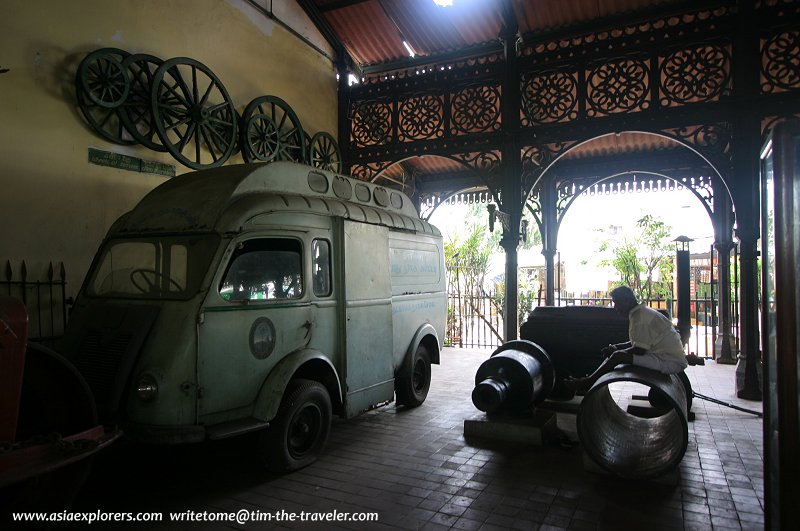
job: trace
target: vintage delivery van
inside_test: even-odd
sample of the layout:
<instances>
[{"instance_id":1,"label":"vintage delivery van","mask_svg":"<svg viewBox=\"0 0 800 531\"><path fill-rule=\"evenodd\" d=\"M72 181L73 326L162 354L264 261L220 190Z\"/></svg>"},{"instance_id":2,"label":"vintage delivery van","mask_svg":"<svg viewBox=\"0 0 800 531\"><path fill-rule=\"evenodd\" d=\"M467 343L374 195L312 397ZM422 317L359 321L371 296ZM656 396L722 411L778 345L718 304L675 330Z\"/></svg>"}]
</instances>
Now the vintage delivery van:
<instances>
[{"instance_id":1,"label":"vintage delivery van","mask_svg":"<svg viewBox=\"0 0 800 531\"><path fill-rule=\"evenodd\" d=\"M442 238L437 228L420 219L410 199L399 192L291 162L229 166L180 175L160 185L112 225L96 256L75 303L61 349L87 379L105 423L121 423L127 435L143 442L164 443L196 442L260 430L258 448L263 461L272 469L291 470L307 465L319 455L328 436L332 413L347 418L393 399L410 408L421 404L428 394L432 363L438 363L446 313L445 279Z\"/></svg>"}]
</instances>

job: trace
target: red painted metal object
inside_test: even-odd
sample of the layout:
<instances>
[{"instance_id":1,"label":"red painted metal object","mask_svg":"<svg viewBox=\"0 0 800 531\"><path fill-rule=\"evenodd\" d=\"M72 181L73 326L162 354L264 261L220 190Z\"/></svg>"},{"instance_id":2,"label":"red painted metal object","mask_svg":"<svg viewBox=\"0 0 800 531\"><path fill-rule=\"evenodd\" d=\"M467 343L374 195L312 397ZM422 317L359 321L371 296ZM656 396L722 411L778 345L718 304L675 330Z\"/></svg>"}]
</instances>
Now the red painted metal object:
<instances>
[{"instance_id":1,"label":"red painted metal object","mask_svg":"<svg viewBox=\"0 0 800 531\"><path fill-rule=\"evenodd\" d=\"M36 343L27 344L28 318L24 303L10 297L0 296L0 488L5 499L0 499L0 509L60 510L67 506L85 477L92 455L110 444L122 434L119 430L107 430L98 423L93 397L82 377L68 361L57 353Z\"/></svg>"}]
</instances>

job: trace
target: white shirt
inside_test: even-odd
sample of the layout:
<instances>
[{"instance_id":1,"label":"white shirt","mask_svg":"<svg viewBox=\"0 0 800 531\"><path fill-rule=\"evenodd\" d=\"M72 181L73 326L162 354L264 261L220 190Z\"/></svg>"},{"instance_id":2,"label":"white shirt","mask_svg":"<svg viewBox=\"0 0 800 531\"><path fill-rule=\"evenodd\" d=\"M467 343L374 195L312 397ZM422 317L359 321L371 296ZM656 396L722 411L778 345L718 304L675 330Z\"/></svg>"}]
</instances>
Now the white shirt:
<instances>
[{"instance_id":1,"label":"white shirt","mask_svg":"<svg viewBox=\"0 0 800 531\"><path fill-rule=\"evenodd\" d=\"M641 302L629 312L629 337L633 346L641 348L651 353L672 355L682 360L685 358L680 336L669 319L661 313Z\"/></svg>"}]
</instances>

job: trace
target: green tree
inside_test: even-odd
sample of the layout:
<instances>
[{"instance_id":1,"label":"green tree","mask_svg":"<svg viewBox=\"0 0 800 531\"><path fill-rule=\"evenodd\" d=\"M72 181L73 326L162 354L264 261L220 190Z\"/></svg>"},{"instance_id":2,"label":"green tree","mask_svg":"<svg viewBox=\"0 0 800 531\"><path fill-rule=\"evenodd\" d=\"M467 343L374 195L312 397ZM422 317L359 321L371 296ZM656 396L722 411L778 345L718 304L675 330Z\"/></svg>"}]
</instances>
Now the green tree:
<instances>
[{"instance_id":1,"label":"green tree","mask_svg":"<svg viewBox=\"0 0 800 531\"><path fill-rule=\"evenodd\" d=\"M637 232L632 236L624 236L618 239L606 239L601 242L600 251L612 256L601 261L601 265L613 267L619 273L619 280L616 285L624 284L630 286L641 300L648 302L658 298L666 298L672 295L673 262L672 257L672 246L669 239L671 227L648 213L636 222Z\"/></svg>"}]
</instances>

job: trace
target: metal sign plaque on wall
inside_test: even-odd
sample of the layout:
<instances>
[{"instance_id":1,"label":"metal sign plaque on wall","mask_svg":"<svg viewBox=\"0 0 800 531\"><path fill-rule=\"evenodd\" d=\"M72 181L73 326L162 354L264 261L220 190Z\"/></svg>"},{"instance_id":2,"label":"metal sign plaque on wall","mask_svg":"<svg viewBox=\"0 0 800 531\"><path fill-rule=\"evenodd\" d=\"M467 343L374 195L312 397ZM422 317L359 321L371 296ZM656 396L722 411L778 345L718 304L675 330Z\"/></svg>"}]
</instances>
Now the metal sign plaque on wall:
<instances>
[{"instance_id":1,"label":"metal sign plaque on wall","mask_svg":"<svg viewBox=\"0 0 800 531\"><path fill-rule=\"evenodd\" d=\"M131 171L161 175L171 177L175 177L175 166L155 161L148 161L132 156L100 150L95 148L88 148L88 163Z\"/></svg>"}]
</instances>

